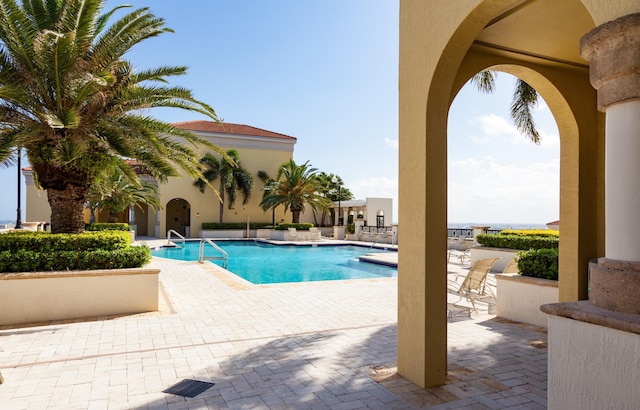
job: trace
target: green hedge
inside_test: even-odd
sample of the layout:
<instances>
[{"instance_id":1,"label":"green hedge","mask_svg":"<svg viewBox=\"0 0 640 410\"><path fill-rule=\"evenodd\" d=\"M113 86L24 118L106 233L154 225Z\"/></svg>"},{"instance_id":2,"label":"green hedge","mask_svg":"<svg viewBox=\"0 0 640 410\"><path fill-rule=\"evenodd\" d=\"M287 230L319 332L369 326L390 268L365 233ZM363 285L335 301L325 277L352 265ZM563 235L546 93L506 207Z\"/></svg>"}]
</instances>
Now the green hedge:
<instances>
[{"instance_id":1,"label":"green hedge","mask_svg":"<svg viewBox=\"0 0 640 410\"><path fill-rule=\"evenodd\" d=\"M107 230L124 231L128 232L134 230L131 226L125 223L95 223L84 226L86 231L102 231Z\"/></svg>"},{"instance_id":2,"label":"green hedge","mask_svg":"<svg viewBox=\"0 0 640 410\"><path fill-rule=\"evenodd\" d=\"M205 222L201 224L203 230L236 230L242 229L246 230L247 224L242 222L236 223L223 223ZM250 222L249 225L250 229L261 229L271 227L273 224L269 223Z\"/></svg>"},{"instance_id":3,"label":"green hedge","mask_svg":"<svg viewBox=\"0 0 640 410\"><path fill-rule=\"evenodd\" d=\"M144 244L143 246L132 246L123 249L107 250L102 249L86 251L70 251L40 252L27 250L5 251L0 252L0 272L27 272L80 270L113 269L135 268L143 266L151 260L150 249Z\"/></svg>"},{"instance_id":4,"label":"green hedge","mask_svg":"<svg viewBox=\"0 0 640 410\"><path fill-rule=\"evenodd\" d=\"M100 232L87 232L80 234L53 234L46 232L15 232L0 235L0 272L15 272L71 270L115 269L142 267L151 260L150 249L146 246L130 246L131 238L129 232L108 230Z\"/></svg>"},{"instance_id":5,"label":"green hedge","mask_svg":"<svg viewBox=\"0 0 640 410\"><path fill-rule=\"evenodd\" d=\"M521 230L505 229L498 234L505 235L530 236L543 237L555 237L555 238L559 237L559 230L541 229L527 229Z\"/></svg>"},{"instance_id":6,"label":"green hedge","mask_svg":"<svg viewBox=\"0 0 640 410\"><path fill-rule=\"evenodd\" d=\"M536 277L553 280L558 280L558 249L534 249L527 251L522 251L518 252L518 265L519 273L524 276Z\"/></svg>"},{"instance_id":7,"label":"green hedge","mask_svg":"<svg viewBox=\"0 0 640 410\"><path fill-rule=\"evenodd\" d=\"M519 250L540 249L557 249L559 244L559 238L556 236L549 236L545 237L541 236L533 236L513 234L478 234L475 238L478 243L484 246L491 247L513 249Z\"/></svg>"},{"instance_id":8,"label":"green hedge","mask_svg":"<svg viewBox=\"0 0 640 410\"><path fill-rule=\"evenodd\" d=\"M80 234L54 234L46 232L23 232L9 233L0 235L0 251L14 251L23 250L52 252L61 251L92 250L113 250L127 248L131 242L131 237L129 233L121 231L105 231L101 232L87 232Z\"/></svg>"}]
</instances>

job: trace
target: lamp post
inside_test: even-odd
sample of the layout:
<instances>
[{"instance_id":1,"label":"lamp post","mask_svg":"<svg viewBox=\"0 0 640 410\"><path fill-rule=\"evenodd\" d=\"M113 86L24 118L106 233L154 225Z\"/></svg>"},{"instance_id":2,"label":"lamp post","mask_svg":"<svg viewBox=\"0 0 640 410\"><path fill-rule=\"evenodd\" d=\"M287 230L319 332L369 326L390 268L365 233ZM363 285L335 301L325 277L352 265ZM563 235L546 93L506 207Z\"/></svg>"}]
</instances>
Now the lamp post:
<instances>
[{"instance_id":1,"label":"lamp post","mask_svg":"<svg viewBox=\"0 0 640 410\"><path fill-rule=\"evenodd\" d=\"M338 219L338 226L342 226L341 209L341 185L338 185L338 200L339 204L338 215L337 221ZM338 183L338 179L335 175L332 179L333 184L337 184Z\"/></svg>"},{"instance_id":2,"label":"lamp post","mask_svg":"<svg viewBox=\"0 0 640 410\"><path fill-rule=\"evenodd\" d=\"M21 148L18 148L17 155L17 215L15 229L22 229L21 212L21 180L20 176L21 168Z\"/></svg>"}]
</instances>

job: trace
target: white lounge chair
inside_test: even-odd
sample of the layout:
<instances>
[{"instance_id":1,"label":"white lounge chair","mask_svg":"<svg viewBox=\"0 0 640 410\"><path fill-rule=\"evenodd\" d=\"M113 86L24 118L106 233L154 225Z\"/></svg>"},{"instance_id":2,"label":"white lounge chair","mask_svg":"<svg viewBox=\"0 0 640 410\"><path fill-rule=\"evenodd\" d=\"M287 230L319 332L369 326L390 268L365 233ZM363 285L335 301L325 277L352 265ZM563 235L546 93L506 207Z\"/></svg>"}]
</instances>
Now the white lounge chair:
<instances>
[{"instance_id":1,"label":"white lounge chair","mask_svg":"<svg viewBox=\"0 0 640 410\"><path fill-rule=\"evenodd\" d=\"M450 310L454 310L453 308L459 307L458 303L464 298L471 303L472 311L479 312L475 302L490 299L495 300L495 295L490 287L487 283L487 275L493 266L499 258L488 258L479 260L475 262L466 275L461 284L456 280L463 276L457 276L455 280L448 280L448 293L457 296L458 300L453 302Z\"/></svg>"},{"instance_id":2,"label":"white lounge chair","mask_svg":"<svg viewBox=\"0 0 640 410\"><path fill-rule=\"evenodd\" d=\"M315 227L311 227L310 229L309 227L309 239L312 240L323 240L321 232Z\"/></svg>"}]
</instances>

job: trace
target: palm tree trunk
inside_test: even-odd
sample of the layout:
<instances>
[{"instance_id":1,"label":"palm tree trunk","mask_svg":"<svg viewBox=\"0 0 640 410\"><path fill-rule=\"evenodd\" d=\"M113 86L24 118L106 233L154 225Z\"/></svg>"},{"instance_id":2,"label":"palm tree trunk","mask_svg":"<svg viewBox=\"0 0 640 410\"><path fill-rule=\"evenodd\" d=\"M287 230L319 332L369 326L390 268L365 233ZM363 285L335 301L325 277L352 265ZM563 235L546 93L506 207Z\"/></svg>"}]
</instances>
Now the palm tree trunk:
<instances>
[{"instance_id":1,"label":"palm tree trunk","mask_svg":"<svg viewBox=\"0 0 640 410\"><path fill-rule=\"evenodd\" d=\"M299 223L301 210L291 210L292 214L292 223Z\"/></svg>"},{"instance_id":2,"label":"palm tree trunk","mask_svg":"<svg viewBox=\"0 0 640 410\"><path fill-rule=\"evenodd\" d=\"M223 222L224 202L224 195L225 193L223 180L221 177L221 181L219 191L220 198L219 213L219 223L222 224Z\"/></svg>"},{"instance_id":3,"label":"palm tree trunk","mask_svg":"<svg viewBox=\"0 0 640 410\"><path fill-rule=\"evenodd\" d=\"M58 167L44 163L36 163L32 165L41 185L47 192L48 201L51 208L51 229L52 233L81 233L85 231L84 212L85 203L89 184L86 172L77 170L64 170Z\"/></svg>"},{"instance_id":4,"label":"palm tree trunk","mask_svg":"<svg viewBox=\"0 0 640 410\"><path fill-rule=\"evenodd\" d=\"M62 190L47 189L48 201L52 210L51 215L51 229L52 233L82 233L85 229L84 214L84 205L87 189L76 185L68 185Z\"/></svg>"}]
</instances>

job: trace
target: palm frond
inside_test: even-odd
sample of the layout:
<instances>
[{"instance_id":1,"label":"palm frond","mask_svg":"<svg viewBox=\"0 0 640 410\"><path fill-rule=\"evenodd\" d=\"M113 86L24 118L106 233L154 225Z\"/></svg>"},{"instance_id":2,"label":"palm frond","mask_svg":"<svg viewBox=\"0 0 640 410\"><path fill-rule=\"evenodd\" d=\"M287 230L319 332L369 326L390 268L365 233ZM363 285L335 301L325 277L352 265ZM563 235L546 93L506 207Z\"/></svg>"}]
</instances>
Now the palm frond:
<instances>
[{"instance_id":1,"label":"palm frond","mask_svg":"<svg viewBox=\"0 0 640 410\"><path fill-rule=\"evenodd\" d=\"M472 77L471 76L470 82L480 91L486 93L491 93L495 91L495 80L497 76L497 72L489 70L485 70L479 72Z\"/></svg>"},{"instance_id":2,"label":"palm frond","mask_svg":"<svg viewBox=\"0 0 640 410\"><path fill-rule=\"evenodd\" d=\"M538 98L538 94L536 90L527 83L520 79L517 80L510 111L511 116L518 130L536 144L540 144L540 136L536 128L532 113L532 109L537 106Z\"/></svg>"}]
</instances>

